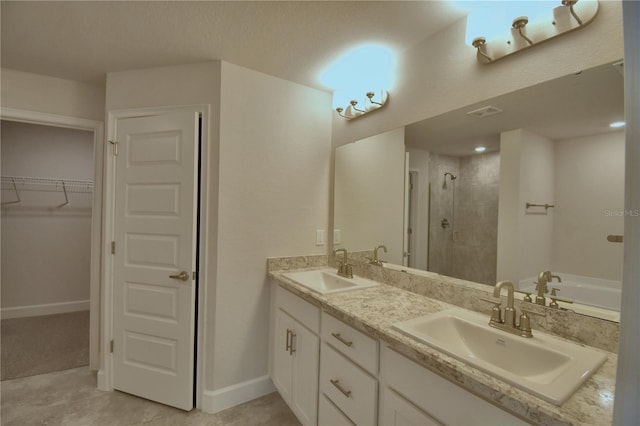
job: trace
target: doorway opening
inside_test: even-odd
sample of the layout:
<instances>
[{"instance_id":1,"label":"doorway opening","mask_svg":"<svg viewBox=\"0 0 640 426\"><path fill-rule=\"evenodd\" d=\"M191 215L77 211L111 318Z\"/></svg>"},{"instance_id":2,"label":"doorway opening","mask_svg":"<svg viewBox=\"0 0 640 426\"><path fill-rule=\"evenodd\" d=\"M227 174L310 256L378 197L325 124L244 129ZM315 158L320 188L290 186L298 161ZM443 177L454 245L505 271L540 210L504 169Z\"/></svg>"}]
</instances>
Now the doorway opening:
<instances>
[{"instance_id":1,"label":"doorway opening","mask_svg":"<svg viewBox=\"0 0 640 426\"><path fill-rule=\"evenodd\" d=\"M99 201L94 198L94 180L101 170L96 164L98 145L102 135L102 124L94 121L13 110L2 110L2 219L2 380L22 377L88 365L97 371L98 351L99 284L98 277L99 254L95 249L99 242Z\"/></svg>"}]
</instances>

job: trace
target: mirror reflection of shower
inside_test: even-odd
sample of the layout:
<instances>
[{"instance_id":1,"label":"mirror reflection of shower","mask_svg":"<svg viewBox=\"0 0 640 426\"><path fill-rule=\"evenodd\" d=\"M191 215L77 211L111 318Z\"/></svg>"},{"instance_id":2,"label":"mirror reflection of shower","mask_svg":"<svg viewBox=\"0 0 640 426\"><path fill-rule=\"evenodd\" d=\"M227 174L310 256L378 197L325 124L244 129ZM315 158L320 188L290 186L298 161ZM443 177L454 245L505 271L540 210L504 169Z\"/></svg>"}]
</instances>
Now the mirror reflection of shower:
<instances>
[{"instance_id":1,"label":"mirror reflection of shower","mask_svg":"<svg viewBox=\"0 0 640 426\"><path fill-rule=\"evenodd\" d=\"M460 156L430 153L428 160L429 195L427 249L427 269L436 273L472 281L493 284L496 278L495 270L497 259L497 224L499 181L499 152L478 155Z\"/></svg>"},{"instance_id":2,"label":"mirror reflection of shower","mask_svg":"<svg viewBox=\"0 0 640 426\"><path fill-rule=\"evenodd\" d=\"M444 172L443 190L447 190L447 177L449 177L452 185L451 192L451 207L450 211L451 217L451 223L445 227L443 223L443 228L447 228L451 227L451 231L444 237L452 243L455 242L456 232L455 222L456 200L455 181L457 178L457 176L449 172ZM448 252L448 256L447 269L450 274L453 270L453 247L450 245ZM447 218L443 218L443 222L447 222Z\"/></svg>"}]
</instances>

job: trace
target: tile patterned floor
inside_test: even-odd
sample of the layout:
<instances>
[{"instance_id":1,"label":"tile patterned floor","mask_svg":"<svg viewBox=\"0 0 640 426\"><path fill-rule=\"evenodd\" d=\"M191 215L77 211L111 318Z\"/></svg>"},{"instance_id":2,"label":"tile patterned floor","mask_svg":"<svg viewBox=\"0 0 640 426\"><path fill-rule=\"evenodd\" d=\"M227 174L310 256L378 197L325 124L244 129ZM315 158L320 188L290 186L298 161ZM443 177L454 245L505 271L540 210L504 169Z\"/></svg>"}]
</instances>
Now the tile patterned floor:
<instances>
[{"instance_id":1,"label":"tile patterned floor","mask_svg":"<svg viewBox=\"0 0 640 426\"><path fill-rule=\"evenodd\" d=\"M81 426L155 425L180 426L202 425L207 426L249 426L253 425L298 426L299 422L277 393L273 393L230 409L214 414L208 414L195 409L187 412L123 393L118 391L110 392L99 391L96 387L96 376L86 367L58 372L4 381L0 385L1 406L0 415L1 426L48 425Z\"/></svg>"}]
</instances>

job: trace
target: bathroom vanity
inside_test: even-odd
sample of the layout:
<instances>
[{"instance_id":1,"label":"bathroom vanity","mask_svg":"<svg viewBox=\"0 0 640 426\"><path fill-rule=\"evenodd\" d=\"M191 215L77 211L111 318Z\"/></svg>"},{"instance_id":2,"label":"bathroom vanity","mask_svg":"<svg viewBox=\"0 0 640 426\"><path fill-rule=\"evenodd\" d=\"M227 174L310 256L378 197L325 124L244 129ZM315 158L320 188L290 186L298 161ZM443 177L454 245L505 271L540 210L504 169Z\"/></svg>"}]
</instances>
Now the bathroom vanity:
<instances>
[{"instance_id":1,"label":"bathroom vanity","mask_svg":"<svg viewBox=\"0 0 640 426\"><path fill-rule=\"evenodd\" d=\"M566 424L610 424L613 408L613 392L615 385L616 354L600 349L593 349L606 355L607 361L562 405L555 405L398 331L394 324L453 308L450 304L387 284L323 293L311 290L290 277L290 271L280 271L270 267L272 298L272 340L270 373L276 388L304 425L396 425L463 424L467 425ZM486 321L490 318L487 308Z\"/></svg>"}]
</instances>

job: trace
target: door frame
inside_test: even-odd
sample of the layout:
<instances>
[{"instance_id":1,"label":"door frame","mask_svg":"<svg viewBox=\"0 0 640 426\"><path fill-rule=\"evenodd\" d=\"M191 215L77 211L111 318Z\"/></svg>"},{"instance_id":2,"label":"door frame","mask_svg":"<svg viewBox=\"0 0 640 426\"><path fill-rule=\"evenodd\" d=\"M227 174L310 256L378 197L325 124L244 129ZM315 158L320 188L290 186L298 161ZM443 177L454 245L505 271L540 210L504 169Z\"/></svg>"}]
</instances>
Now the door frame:
<instances>
[{"instance_id":1,"label":"door frame","mask_svg":"<svg viewBox=\"0 0 640 426\"><path fill-rule=\"evenodd\" d=\"M103 216L102 239L103 243L102 268L102 278L103 284L101 297L101 330L100 347L105 349L100 354L100 368L98 372L98 389L113 391L113 369L112 354L108 349L113 338L113 293L114 289L113 276L113 258L110 251L110 244L114 239L114 208L115 164L111 141L116 139L118 120L182 112L191 112L201 114L201 125L199 155L199 198L198 263L197 312L195 342L197 346L194 376L196 393L195 406L200 409L205 386L204 380L205 362L206 308L207 292L209 232L210 175L209 168L212 151L209 146L210 134L210 105L197 105L122 109L107 111L107 137L103 147L104 166L103 171Z\"/></svg>"},{"instance_id":2,"label":"door frame","mask_svg":"<svg viewBox=\"0 0 640 426\"><path fill-rule=\"evenodd\" d=\"M75 129L92 132L93 136L93 169L94 187L92 201L91 226L90 283L90 330L89 353L89 365L91 370L98 370L99 366L100 318L100 290L102 247L101 241L103 197L102 174L104 143L104 122L76 117L3 107L0 110L0 119L10 121L32 124Z\"/></svg>"}]
</instances>

